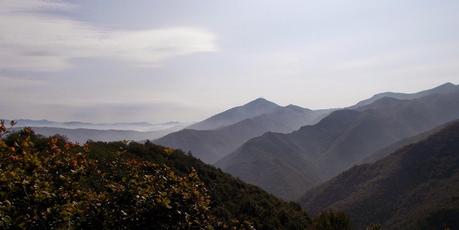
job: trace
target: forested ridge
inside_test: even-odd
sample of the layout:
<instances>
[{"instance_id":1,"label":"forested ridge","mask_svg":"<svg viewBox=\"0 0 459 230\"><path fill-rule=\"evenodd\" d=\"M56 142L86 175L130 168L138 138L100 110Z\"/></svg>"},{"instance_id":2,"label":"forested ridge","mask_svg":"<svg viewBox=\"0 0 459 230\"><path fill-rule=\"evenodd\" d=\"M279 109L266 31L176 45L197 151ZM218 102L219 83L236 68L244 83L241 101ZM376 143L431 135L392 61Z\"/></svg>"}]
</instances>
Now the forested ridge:
<instances>
[{"instance_id":1,"label":"forested ridge","mask_svg":"<svg viewBox=\"0 0 459 230\"><path fill-rule=\"evenodd\" d=\"M73 144L60 135L47 138L34 134L31 129L26 128L18 132L7 134L8 130L2 122L0 133L2 137L0 145L0 229L71 229L90 228L113 229L324 229L318 227L319 219L312 221L297 203L283 201L254 186L245 183L181 151L156 145L150 142L143 143L129 142L89 142L84 145ZM348 220L344 215L340 219Z\"/></svg>"}]
</instances>

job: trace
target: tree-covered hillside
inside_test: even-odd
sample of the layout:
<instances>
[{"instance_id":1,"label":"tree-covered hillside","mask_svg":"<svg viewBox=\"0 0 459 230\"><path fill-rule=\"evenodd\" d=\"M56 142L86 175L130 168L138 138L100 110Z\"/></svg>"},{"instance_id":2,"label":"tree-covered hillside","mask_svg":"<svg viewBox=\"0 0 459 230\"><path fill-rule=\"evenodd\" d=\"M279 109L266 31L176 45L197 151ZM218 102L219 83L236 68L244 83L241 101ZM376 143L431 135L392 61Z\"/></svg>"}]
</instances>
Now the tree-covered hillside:
<instances>
[{"instance_id":1,"label":"tree-covered hillside","mask_svg":"<svg viewBox=\"0 0 459 230\"><path fill-rule=\"evenodd\" d=\"M129 229L253 229L305 229L312 226L308 215L296 204L282 201L256 187L244 183L237 179L182 152L150 143L141 144L133 142L114 142L110 143L92 142L82 146L71 143L60 137L47 138L36 135L29 128L5 137L6 128L2 124L0 132L3 137L0 142L0 218L0 229L47 229L76 228Z\"/></svg>"},{"instance_id":2,"label":"tree-covered hillside","mask_svg":"<svg viewBox=\"0 0 459 230\"><path fill-rule=\"evenodd\" d=\"M390 155L372 164L366 164L355 166L329 181L309 191L300 199L300 203L313 214L325 209L334 209L346 212L357 229L361 229L371 223L379 223L386 229L459 229L459 120L445 126L430 136L416 143L408 145L399 149Z\"/></svg>"},{"instance_id":3,"label":"tree-covered hillside","mask_svg":"<svg viewBox=\"0 0 459 230\"><path fill-rule=\"evenodd\" d=\"M190 155L177 150L162 147L149 142L142 144L133 142L129 143L116 142L108 143L97 142L88 144L91 158L95 158L101 161L105 161L113 156L105 155L120 149L125 149L125 153L127 158L141 159L170 167L179 175L186 175L195 170L200 179L205 185L208 194L210 198L210 202L209 206L211 214L218 217L222 221L227 223L240 222L250 223L257 229L301 229L306 227L310 222L308 215L295 203L291 202L287 203L269 194L255 186L249 185L211 166L206 164Z\"/></svg>"}]
</instances>

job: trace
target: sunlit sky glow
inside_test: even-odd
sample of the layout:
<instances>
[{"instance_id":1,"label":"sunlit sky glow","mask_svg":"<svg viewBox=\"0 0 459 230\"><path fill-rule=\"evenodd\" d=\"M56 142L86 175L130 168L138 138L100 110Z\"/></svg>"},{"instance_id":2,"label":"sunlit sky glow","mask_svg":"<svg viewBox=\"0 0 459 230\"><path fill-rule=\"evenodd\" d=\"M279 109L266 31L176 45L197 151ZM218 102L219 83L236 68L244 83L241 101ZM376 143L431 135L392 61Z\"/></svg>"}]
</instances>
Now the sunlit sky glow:
<instances>
[{"instance_id":1,"label":"sunlit sky glow","mask_svg":"<svg viewBox=\"0 0 459 230\"><path fill-rule=\"evenodd\" d=\"M446 82L459 83L459 1L389 0L385 1L341 0L309 1L301 0L263 1L239 0L233 1L213 0L121 1L86 0L78 1L2 0L0 6L0 117L14 119L21 118L102 122L135 121L163 122L173 120L196 121L223 110L262 97L282 105L295 104L312 109L349 106L380 91L412 92L433 87Z\"/></svg>"}]
</instances>

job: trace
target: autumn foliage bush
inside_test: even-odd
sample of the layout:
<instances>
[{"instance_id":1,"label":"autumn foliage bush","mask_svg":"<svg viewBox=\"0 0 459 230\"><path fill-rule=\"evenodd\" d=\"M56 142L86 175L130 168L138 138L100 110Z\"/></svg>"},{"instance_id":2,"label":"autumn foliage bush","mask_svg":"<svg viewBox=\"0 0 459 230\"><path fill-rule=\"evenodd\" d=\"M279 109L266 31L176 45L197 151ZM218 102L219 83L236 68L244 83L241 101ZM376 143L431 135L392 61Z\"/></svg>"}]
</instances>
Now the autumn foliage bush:
<instances>
[{"instance_id":1,"label":"autumn foliage bush","mask_svg":"<svg viewBox=\"0 0 459 230\"><path fill-rule=\"evenodd\" d=\"M209 197L205 187L194 170L185 175L178 175L167 166L142 160L125 158L123 149L119 149L111 161L102 161L89 158L87 146L80 146L67 142L64 138L54 137L39 141L30 129L25 129L4 139L7 130L3 121L0 128L0 192L0 228L56 229L65 228L90 228L117 229L123 228L192 229L212 228L214 218L209 212Z\"/></svg>"}]
</instances>

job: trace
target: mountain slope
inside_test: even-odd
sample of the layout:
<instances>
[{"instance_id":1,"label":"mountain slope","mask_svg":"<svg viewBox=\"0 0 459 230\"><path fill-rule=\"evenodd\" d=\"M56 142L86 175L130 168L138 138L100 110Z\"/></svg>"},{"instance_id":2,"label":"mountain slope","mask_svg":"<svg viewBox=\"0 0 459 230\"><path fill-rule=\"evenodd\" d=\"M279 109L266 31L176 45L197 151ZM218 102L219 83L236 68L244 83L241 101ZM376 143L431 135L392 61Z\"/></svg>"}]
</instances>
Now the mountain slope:
<instances>
[{"instance_id":1,"label":"mountain slope","mask_svg":"<svg viewBox=\"0 0 459 230\"><path fill-rule=\"evenodd\" d=\"M404 146L419 142L425 139L435 133L439 131L449 124L448 122L447 124L439 126L427 131L420 134L403 139L392 144L382 149L371 154L360 162L357 164L364 163L373 163L389 155Z\"/></svg>"},{"instance_id":2,"label":"mountain slope","mask_svg":"<svg viewBox=\"0 0 459 230\"><path fill-rule=\"evenodd\" d=\"M313 213L329 208L342 210L349 214L355 227L360 229L370 223L381 223L386 229L443 229L441 225L446 224L452 229L459 228L459 121L456 121L420 142L401 148L392 154L375 163L356 166L346 171L329 181L307 192L300 200L301 204Z\"/></svg>"},{"instance_id":3,"label":"mountain slope","mask_svg":"<svg viewBox=\"0 0 459 230\"><path fill-rule=\"evenodd\" d=\"M404 100L407 100L419 98L430 95L437 94L446 94L455 92L457 90L458 86L451 83L446 83L441 85L434 88L410 94L408 93L404 93L386 92L377 94L370 98L359 102L355 105L348 108L353 109L355 109L363 106L368 105L382 98L386 97Z\"/></svg>"},{"instance_id":4,"label":"mountain slope","mask_svg":"<svg viewBox=\"0 0 459 230\"><path fill-rule=\"evenodd\" d=\"M258 98L244 105L235 107L215 115L203 121L194 124L187 127L188 129L201 130L211 130L219 128L225 126L233 124L246 119L251 118L267 113L271 112L280 106L263 98Z\"/></svg>"},{"instance_id":5,"label":"mountain slope","mask_svg":"<svg viewBox=\"0 0 459 230\"><path fill-rule=\"evenodd\" d=\"M215 164L220 167L225 171L244 180L259 186L280 197L287 199L295 199L310 187L310 183L297 183L296 181L312 182L316 181L320 182L332 177L367 157L371 154L402 139L422 133L434 127L453 120L459 118L459 92L452 94L436 94L413 100L401 100L390 98L383 98L370 105L362 107L358 110L345 110L335 111L315 125L303 127L299 130L288 134L275 134L276 138L272 138L272 134L266 134L262 136L248 141L235 151ZM309 173L294 177L297 173L289 163L292 159L303 159L307 167L312 165L316 166L303 171ZM280 185L275 181L270 182L269 177L279 177ZM256 162L266 162L260 165ZM266 145L269 139L270 144ZM266 155L268 160L264 159Z\"/></svg>"},{"instance_id":6,"label":"mountain slope","mask_svg":"<svg viewBox=\"0 0 459 230\"><path fill-rule=\"evenodd\" d=\"M216 216L223 218L227 221L236 220L246 220L253 224L256 229L305 229L310 221L307 213L303 211L297 203L283 201L255 186L247 184L218 169L182 152L179 150L175 150L171 153L163 153L162 156L154 156L154 149L163 147L148 142L144 144L132 143L126 146L127 151L134 156L157 163L163 163L169 166L180 174L187 173L194 169L207 187L211 202L210 207L210 211ZM111 146L114 150L117 146L116 143Z\"/></svg>"},{"instance_id":7,"label":"mountain slope","mask_svg":"<svg viewBox=\"0 0 459 230\"><path fill-rule=\"evenodd\" d=\"M292 105L284 107L277 107L272 112L260 115L252 118L246 119L231 125L212 130L195 130L187 129L172 133L154 141L156 143L162 145L184 150L185 151L190 151L206 163L213 163L234 150L246 141L254 137L261 135L266 132L270 131L287 133L297 129L304 125L313 124L317 122L328 113L328 110L313 111Z\"/></svg>"}]
</instances>

